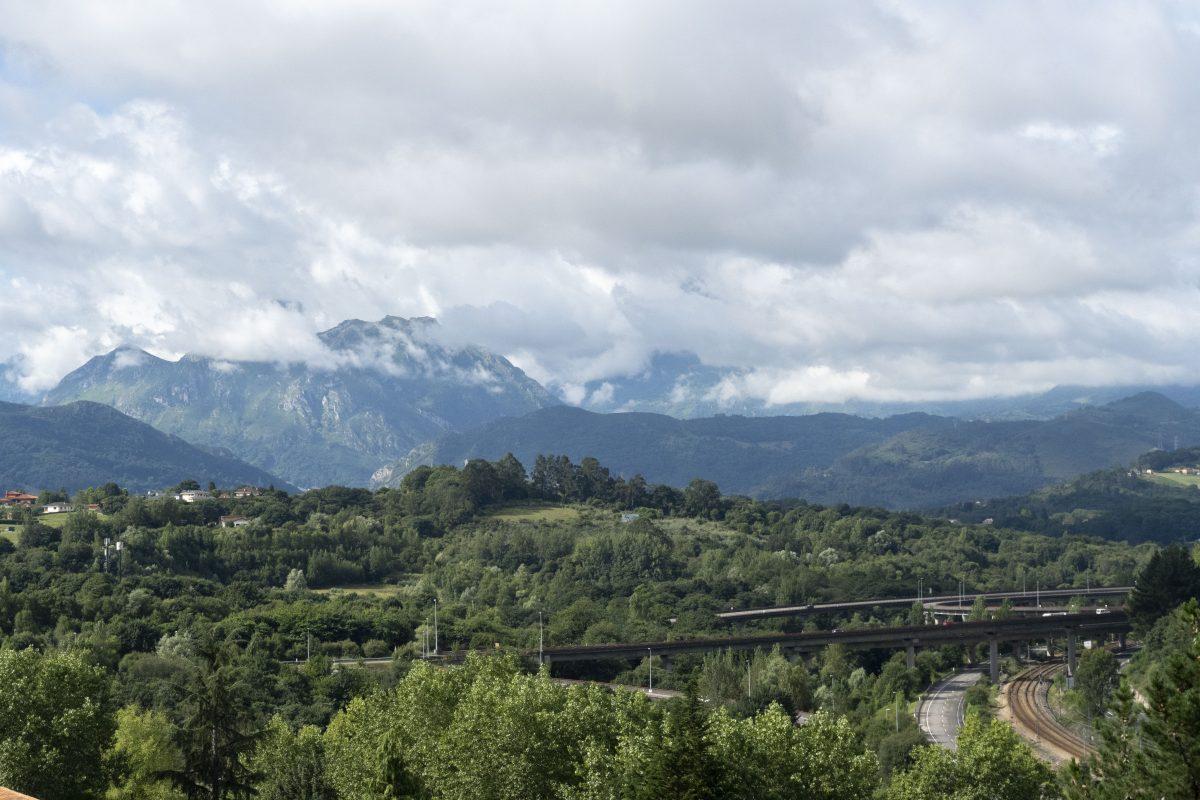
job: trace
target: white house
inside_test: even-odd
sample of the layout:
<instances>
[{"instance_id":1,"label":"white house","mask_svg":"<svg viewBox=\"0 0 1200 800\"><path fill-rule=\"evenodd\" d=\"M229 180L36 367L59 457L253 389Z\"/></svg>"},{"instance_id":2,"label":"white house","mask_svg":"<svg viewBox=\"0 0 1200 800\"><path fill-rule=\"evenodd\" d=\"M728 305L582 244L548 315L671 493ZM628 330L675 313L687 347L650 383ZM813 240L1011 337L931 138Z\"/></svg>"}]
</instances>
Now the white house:
<instances>
[{"instance_id":1,"label":"white house","mask_svg":"<svg viewBox=\"0 0 1200 800\"><path fill-rule=\"evenodd\" d=\"M68 513L74 510L73 506L68 503L62 502L54 502L46 505L43 509L43 514L49 514Z\"/></svg>"},{"instance_id":2,"label":"white house","mask_svg":"<svg viewBox=\"0 0 1200 800\"><path fill-rule=\"evenodd\" d=\"M251 520L245 516L235 515L220 516L219 523L221 528L240 527L251 525Z\"/></svg>"},{"instance_id":3,"label":"white house","mask_svg":"<svg viewBox=\"0 0 1200 800\"><path fill-rule=\"evenodd\" d=\"M175 498L187 503L193 503L208 499L212 496L207 490L197 489L199 490L182 490Z\"/></svg>"}]
</instances>

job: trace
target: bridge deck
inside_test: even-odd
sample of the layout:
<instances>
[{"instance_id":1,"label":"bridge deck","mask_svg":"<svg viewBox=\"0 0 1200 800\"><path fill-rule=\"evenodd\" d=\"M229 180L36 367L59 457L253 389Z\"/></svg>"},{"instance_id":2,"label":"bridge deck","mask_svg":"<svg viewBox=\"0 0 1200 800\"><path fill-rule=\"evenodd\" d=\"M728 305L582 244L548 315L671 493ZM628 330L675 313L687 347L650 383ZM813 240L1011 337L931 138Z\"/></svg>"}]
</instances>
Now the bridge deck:
<instances>
[{"instance_id":1,"label":"bridge deck","mask_svg":"<svg viewBox=\"0 0 1200 800\"><path fill-rule=\"evenodd\" d=\"M979 596L986 600L1026 600L1038 598L1085 597L1107 597L1127 594L1133 587L1122 586L1118 587L1098 587L1087 589L1055 589L1035 591L1017 591L937 595L871 599L856 601L759 608L721 612L716 615L720 618L729 621L736 621L789 616L800 616L841 611L850 611L878 607L913 605L917 603L939 603L957 601L961 598L966 603L973 603Z\"/></svg>"},{"instance_id":2,"label":"bridge deck","mask_svg":"<svg viewBox=\"0 0 1200 800\"><path fill-rule=\"evenodd\" d=\"M879 647L937 646L944 644L974 644L993 641L1001 642L1070 634L1087 637L1093 634L1122 633L1130 629L1128 617L1122 610L1105 614L1079 614L960 623L951 625L872 628L858 630L762 634L694 639L556 647L543 649L543 658L552 661L591 660L605 658L641 658L649 652L660 655L733 649L768 649L778 645L787 650L814 651L837 642L856 649Z\"/></svg>"}]
</instances>

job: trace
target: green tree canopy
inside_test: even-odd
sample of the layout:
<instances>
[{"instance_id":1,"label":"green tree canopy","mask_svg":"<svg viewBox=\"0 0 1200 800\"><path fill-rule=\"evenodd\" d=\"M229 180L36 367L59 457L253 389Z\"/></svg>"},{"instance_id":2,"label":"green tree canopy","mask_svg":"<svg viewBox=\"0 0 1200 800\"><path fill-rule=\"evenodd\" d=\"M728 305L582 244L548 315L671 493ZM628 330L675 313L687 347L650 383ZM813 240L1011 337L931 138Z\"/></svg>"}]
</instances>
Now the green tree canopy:
<instances>
[{"instance_id":1,"label":"green tree canopy","mask_svg":"<svg viewBox=\"0 0 1200 800\"><path fill-rule=\"evenodd\" d=\"M107 783L102 760L114 733L115 724L111 701L111 681L101 668L89 664L79 652L61 652L44 655L29 649L21 651L0 650L0 785L41 798L68 800L100 797Z\"/></svg>"}]
</instances>

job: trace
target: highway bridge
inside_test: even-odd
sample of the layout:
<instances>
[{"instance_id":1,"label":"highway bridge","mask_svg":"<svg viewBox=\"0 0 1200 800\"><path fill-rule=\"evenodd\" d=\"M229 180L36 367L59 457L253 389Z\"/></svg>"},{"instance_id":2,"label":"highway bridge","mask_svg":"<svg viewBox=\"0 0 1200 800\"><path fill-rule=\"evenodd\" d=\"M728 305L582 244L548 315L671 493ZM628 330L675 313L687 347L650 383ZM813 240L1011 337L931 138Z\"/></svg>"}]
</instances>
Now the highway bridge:
<instances>
[{"instance_id":1,"label":"highway bridge","mask_svg":"<svg viewBox=\"0 0 1200 800\"><path fill-rule=\"evenodd\" d=\"M855 601L758 608L717 613L718 618L731 622L739 622L770 618L804 616L826 613L851 612L871 609L876 607L911 606L918 603L927 604L936 604L962 601L962 605L970 605L978 598L1000 601L1007 600L1032 602L1039 606L1041 599L1055 599L1079 597L1098 598L1123 597L1131 591L1131 586L1105 587L1062 589L1047 589L1032 591L1015 591L916 596L873 599Z\"/></svg>"},{"instance_id":2,"label":"highway bridge","mask_svg":"<svg viewBox=\"0 0 1200 800\"><path fill-rule=\"evenodd\" d=\"M1129 619L1125 611L1115 610L1108 613L1079 613L938 625L887 627L811 632L786 632L675 640L550 647L540 651L540 657L547 662L558 662L609 659L640 659L647 656L667 657L687 653L703 653L730 649L739 650L770 649L776 646L791 652L815 652L831 644L841 644L851 649L894 648L907 650L909 666L913 665L916 648L935 646L989 644L991 680L998 682L998 644L1005 642L1061 637L1066 639L1069 670L1074 673L1077 639L1101 639L1110 634L1123 635L1131 629ZM538 657L539 651L526 651L527 656Z\"/></svg>"}]
</instances>

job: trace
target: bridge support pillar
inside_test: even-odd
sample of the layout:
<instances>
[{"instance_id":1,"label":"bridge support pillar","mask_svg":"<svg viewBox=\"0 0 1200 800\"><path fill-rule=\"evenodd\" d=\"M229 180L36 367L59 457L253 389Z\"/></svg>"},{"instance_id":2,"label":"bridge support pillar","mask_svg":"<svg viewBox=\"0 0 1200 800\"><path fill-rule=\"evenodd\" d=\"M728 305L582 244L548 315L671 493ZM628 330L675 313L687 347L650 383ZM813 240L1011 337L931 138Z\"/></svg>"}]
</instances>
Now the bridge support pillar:
<instances>
[{"instance_id":1,"label":"bridge support pillar","mask_svg":"<svg viewBox=\"0 0 1200 800\"><path fill-rule=\"evenodd\" d=\"M1119 647L1122 651L1126 649L1126 635L1127 634L1123 633L1118 634L1118 639Z\"/></svg>"},{"instance_id":2,"label":"bridge support pillar","mask_svg":"<svg viewBox=\"0 0 1200 800\"><path fill-rule=\"evenodd\" d=\"M1075 634L1072 632L1067 634L1067 670L1068 680L1074 677L1076 669L1076 647L1077 639Z\"/></svg>"},{"instance_id":3,"label":"bridge support pillar","mask_svg":"<svg viewBox=\"0 0 1200 800\"><path fill-rule=\"evenodd\" d=\"M989 651L989 675L991 683L994 685L999 683L999 662L998 643L997 639L993 638L988 641Z\"/></svg>"},{"instance_id":4,"label":"bridge support pillar","mask_svg":"<svg viewBox=\"0 0 1200 800\"><path fill-rule=\"evenodd\" d=\"M908 669L914 669L916 665L915 663L916 649L914 642L911 641L907 643L906 650L906 665Z\"/></svg>"}]
</instances>

